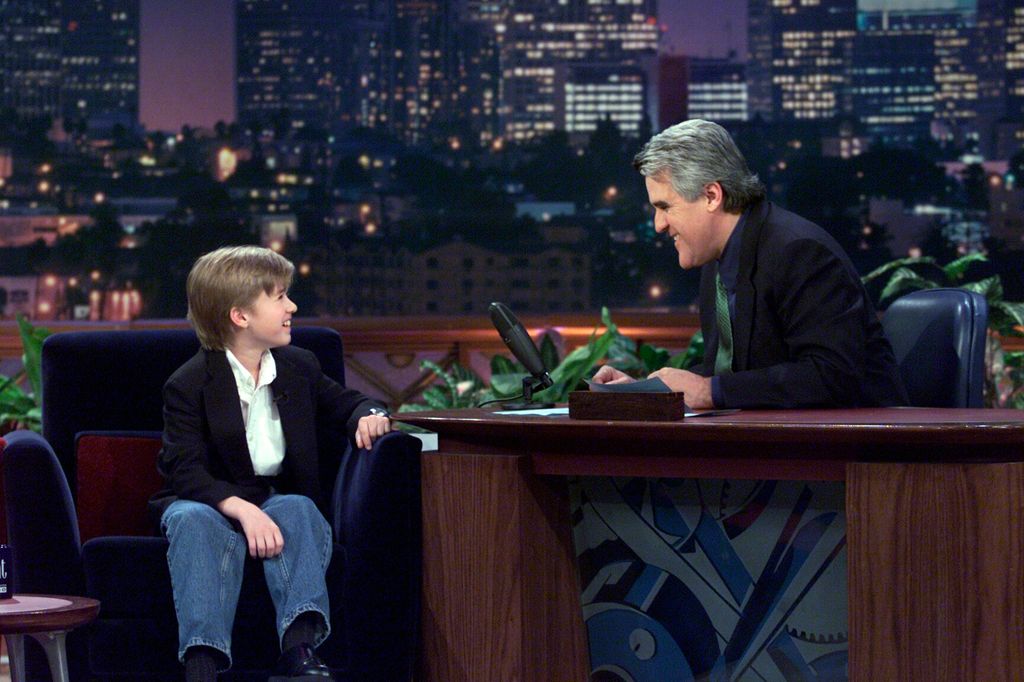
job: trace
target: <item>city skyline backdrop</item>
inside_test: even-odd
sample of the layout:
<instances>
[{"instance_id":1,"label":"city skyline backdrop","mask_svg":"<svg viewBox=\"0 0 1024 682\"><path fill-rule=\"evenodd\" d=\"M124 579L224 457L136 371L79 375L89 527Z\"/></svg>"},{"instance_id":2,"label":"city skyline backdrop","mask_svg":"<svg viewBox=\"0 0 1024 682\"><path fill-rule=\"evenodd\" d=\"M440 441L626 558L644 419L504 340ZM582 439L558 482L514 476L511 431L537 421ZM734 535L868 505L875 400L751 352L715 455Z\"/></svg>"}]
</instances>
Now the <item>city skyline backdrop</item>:
<instances>
[{"instance_id":1,"label":"city skyline backdrop","mask_svg":"<svg viewBox=\"0 0 1024 682\"><path fill-rule=\"evenodd\" d=\"M140 0L140 122L150 130L179 130L183 124L209 127L218 121L233 122L237 115L235 96L235 41L234 0ZM663 28L660 50L661 54L683 54L699 57L726 57L732 52L743 59L747 48L747 0L661 0L658 5L659 21Z\"/></svg>"}]
</instances>

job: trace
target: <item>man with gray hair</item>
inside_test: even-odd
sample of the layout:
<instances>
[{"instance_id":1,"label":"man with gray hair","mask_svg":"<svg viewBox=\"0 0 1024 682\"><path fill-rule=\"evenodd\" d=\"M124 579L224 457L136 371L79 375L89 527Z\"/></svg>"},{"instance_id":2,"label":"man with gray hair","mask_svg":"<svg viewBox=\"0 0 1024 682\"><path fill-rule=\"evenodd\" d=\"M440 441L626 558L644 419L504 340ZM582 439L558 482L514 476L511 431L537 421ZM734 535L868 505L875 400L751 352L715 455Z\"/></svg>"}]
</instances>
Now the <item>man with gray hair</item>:
<instances>
[{"instance_id":1,"label":"man with gray hair","mask_svg":"<svg viewBox=\"0 0 1024 682\"><path fill-rule=\"evenodd\" d=\"M875 311L852 263L835 240L822 228L767 201L763 184L751 173L741 152L721 125L702 120L688 120L655 135L636 156L633 163L645 179L656 231L672 238L682 269L701 267L700 314L706 357L696 373L668 367L653 373L675 391L682 391L691 408L770 408L888 406L907 404L891 347L885 337ZM607 364L593 377L597 383L621 383L633 380Z\"/></svg>"}]
</instances>

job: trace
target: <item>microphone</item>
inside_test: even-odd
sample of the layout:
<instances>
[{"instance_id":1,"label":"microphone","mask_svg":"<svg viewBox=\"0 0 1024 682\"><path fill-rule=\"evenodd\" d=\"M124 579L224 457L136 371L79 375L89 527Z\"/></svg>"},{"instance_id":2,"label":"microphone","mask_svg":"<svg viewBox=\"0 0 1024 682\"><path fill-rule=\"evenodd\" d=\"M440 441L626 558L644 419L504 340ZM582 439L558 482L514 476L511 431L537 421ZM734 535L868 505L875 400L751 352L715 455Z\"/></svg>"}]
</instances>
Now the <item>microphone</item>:
<instances>
[{"instance_id":1,"label":"microphone","mask_svg":"<svg viewBox=\"0 0 1024 682\"><path fill-rule=\"evenodd\" d=\"M544 366L543 361L537 348L523 326L508 307L499 302L492 302L489 307L490 317L503 342L519 362L524 366L531 376L523 379L523 403L507 403L502 406L508 409L527 409L554 405L549 403L541 404L532 402L532 394L535 390L551 387L553 381Z\"/></svg>"}]
</instances>

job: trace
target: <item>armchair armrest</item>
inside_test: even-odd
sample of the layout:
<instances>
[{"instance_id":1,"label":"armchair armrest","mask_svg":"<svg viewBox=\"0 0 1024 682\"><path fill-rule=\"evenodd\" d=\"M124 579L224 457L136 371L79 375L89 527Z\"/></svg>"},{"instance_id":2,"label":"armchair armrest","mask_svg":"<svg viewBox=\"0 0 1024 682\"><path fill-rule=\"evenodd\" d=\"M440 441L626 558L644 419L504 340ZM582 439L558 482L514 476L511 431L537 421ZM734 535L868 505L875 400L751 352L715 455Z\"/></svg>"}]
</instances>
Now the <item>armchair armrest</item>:
<instances>
[{"instance_id":1,"label":"armchair armrest","mask_svg":"<svg viewBox=\"0 0 1024 682\"><path fill-rule=\"evenodd\" d=\"M340 625L351 659L346 669L356 678L389 670L389 679L410 679L415 663L418 646L421 576L420 441L404 433L392 432L379 439L370 451L363 449L347 452L343 457L332 498L332 523L336 543L344 548L345 561L342 594L346 617Z\"/></svg>"},{"instance_id":2,"label":"armchair armrest","mask_svg":"<svg viewBox=\"0 0 1024 682\"><path fill-rule=\"evenodd\" d=\"M65 474L52 448L42 436L34 432L19 430L5 436L7 443L2 455L5 500L9 537L14 559L14 592L82 595L84 591L80 538L74 503Z\"/></svg>"}]
</instances>

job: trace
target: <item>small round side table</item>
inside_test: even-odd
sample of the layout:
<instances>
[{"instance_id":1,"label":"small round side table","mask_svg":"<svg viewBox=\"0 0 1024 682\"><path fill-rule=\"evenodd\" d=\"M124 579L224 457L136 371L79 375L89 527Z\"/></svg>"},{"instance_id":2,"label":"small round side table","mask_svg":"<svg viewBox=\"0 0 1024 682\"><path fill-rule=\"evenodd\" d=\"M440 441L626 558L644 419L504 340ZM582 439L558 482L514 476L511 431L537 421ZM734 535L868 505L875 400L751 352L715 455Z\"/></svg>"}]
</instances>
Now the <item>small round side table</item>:
<instances>
[{"instance_id":1,"label":"small round side table","mask_svg":"<svg viewBox=\"0 0 1024 682\"><path fill-rule=\"evenodd\" d=\"M25 682L23 635L29 635L41 644L46 654L54 682L68 682L67 660L65 646L65 633L93 620L99 612L100 602L93 599L76 596L18 594L9 599L0 600L0 632L6 640L9 654L12 682Z\"/></svg>"}]
</instances>

